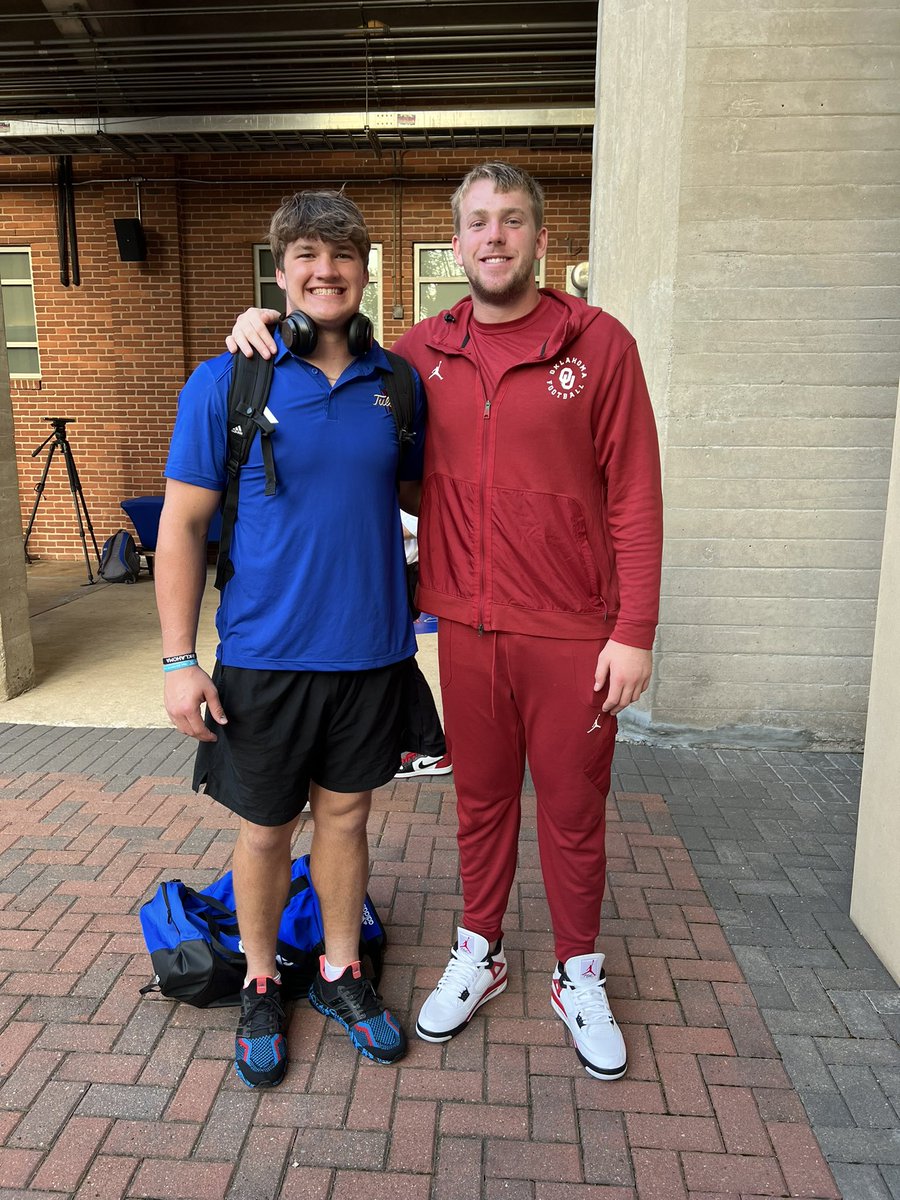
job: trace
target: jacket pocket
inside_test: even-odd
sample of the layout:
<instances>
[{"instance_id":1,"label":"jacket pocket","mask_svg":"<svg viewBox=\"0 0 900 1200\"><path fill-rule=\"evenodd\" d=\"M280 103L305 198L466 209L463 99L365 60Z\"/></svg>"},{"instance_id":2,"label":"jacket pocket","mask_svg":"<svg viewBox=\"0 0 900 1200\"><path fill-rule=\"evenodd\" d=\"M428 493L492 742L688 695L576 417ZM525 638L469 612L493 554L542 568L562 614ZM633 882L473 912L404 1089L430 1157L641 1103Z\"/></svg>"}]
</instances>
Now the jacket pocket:
<instances>
[{"instance_id":1,"label":"jacket pocket","mask_svg":"<svg viewBox=\"0 0 900 1200\"><path fill-rule=\"evenodd\" d=\"M472 599L476 592L474 515L477 511L477 490L475 486L443 475L428 476L423 494L419 528L420 587L463 599Z\"/></svg>"},{"instance_id":2,"label":"jacket pocket","mask_svg":"<svg viewBox=\"0 0 900 1200\"><path fill-rule=\"evenodd\" d=\"M571 613L604 613L605 605L600 572L588 536L581 505L570 497L512 489L494 488L492 494L492 544L493 558L492 589L494 602L533 611L557 611Z\"/></svg>"}]
</instances>

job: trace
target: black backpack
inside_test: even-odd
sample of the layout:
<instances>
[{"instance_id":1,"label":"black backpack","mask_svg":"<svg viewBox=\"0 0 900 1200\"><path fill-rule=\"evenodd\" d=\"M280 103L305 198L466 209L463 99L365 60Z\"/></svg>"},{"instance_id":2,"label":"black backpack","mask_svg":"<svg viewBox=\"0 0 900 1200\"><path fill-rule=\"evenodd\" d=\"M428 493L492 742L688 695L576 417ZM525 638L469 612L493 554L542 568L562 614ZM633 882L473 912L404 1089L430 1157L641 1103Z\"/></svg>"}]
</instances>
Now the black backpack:
<instances>
[{"instance_id":1,"label":"black backpack","mask_svg":"<svg viewBox=\"0 0 900 1200\"><path fill-rule=\"evenodd\" d=\"M134 539L129 532L120 529L105 541L102 549L98 573L106 582L132 584L137 581L140 569L140 560Z\"/></svg>"},{"instance_id":2,"label":"black backpack","mask_svg":"<svg viewBox=\"0 0 900 1200\"><path fill-rule=\"evenodd\" d=\"M277 484L271 438L274 427L265 414L274 365L272 358L266 359L255 353L249 358L235 351L228 400L228 439L227 481L221 502L222 522L218 553L215 586L220 592L235 572L229 555L238 502L241 468L247 460L254 439L259 433L265 472L265 496L275 495ZM414 440L415 389L412 369L403 357L384 350L394 373L382 373L382 387L390 401L390 406L397 428L402 457L405 450Z\"/></svg>"}]
</instances>

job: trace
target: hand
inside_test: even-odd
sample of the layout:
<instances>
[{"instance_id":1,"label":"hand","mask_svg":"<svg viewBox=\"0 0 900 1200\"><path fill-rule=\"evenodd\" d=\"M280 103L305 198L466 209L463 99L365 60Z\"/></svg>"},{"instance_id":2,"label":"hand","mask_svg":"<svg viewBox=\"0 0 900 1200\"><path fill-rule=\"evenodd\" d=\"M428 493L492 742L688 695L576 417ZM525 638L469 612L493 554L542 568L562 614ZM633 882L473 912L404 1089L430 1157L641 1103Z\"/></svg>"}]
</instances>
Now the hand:
<instances>
[{"instance_id":1,"label":"hand","mask_svg":"<svg viewBox=\"0 0 900 1200\"><path fill-rule=\"evenodd\" d=\"M602 707L603 712L617 714L640 697L648 686L652 670L652 651L621 644L609 639L599 655L595 675L594 691L600 691L609 682L608 695Z\"/></svg>"},{"instance_id":2,"label":"hand","mask_svg":"<svg viewBox=\"0 0 900 1200\"><path fill-rule=\"evenodd\" d=\"M218 737L205 726L200 707L205 700L209 712L215 721L222 725L228 723L216 688L208 674L197 666L166 673L164 684L164 703L170 720L179 731L200 741L216 741Z\"/></svg>"},{"instance_id":3,"label":"hand","mask_svg":"<svg viewBox=\"0 0 900 1200\"><path fill-rule=\"evenodd\" d=\"M226 338L226 345L229 351L233 353L239 350L249 359L255 350L266 360L275 354L277 348L268 327L277 324L280 313L276 310L256 308L249 308L237 317L231 333Z\"/></svg>"}]
</instances>

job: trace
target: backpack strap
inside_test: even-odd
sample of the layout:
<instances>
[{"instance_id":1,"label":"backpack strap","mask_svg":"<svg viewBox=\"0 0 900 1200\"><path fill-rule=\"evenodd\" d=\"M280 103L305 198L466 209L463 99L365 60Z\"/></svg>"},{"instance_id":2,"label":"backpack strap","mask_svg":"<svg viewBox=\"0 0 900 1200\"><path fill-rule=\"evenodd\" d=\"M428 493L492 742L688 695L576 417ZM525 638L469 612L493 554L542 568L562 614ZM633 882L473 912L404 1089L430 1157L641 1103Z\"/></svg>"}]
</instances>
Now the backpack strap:
<instances>
[{"instance_id":1,"label":"backpack strap","mask_svg":"<svg viewBox=\"0 0 900 1200\"><path fill-rule=\"evenodd\" d=\"M396 423L400 448L400 462L415 440L414 420L415 416L415 383L412 369L407 360L390 351L384 351L392 369L392 373L382 373L382 385L390 400L392 414Z\"/></svg>"},{"instance_id":2,"label":"backpack strap","mask_svg":"<svg viewBox=\"0 0 900 1200\"><path fill-rule=\"evenodd\" d=\"M228 477L221 502L222 518L215 586L220 591L235 572L229 555L238 502L241 467L246 463L254 438L260 433L265 473L265 496L275 495L276 481L271 435L275 425L264 415L271 384L274 364L272 359L265 359L256 353L250 359L235 351L228 397L228 456L226 466Z\"/></svg>"}]
</instances>

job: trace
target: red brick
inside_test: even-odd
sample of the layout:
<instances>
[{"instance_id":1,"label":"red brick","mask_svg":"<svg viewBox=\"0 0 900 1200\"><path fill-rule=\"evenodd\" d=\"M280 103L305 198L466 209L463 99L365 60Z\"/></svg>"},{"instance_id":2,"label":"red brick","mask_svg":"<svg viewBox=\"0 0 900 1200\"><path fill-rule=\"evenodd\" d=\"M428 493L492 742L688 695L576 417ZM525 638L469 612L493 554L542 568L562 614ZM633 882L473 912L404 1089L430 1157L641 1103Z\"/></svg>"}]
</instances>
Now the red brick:
<instances>
[{"instance_id":1,"label":"red brick","mask_svg":"<svg viewBox=\"0 0 900 1200\"><path fill-rule=\"evenodd\" d=\"M595 1109L628 1113L663 1113L667 1111L660 1084L650 1081L634 1081L627 1078L612 1082L604 1082L601 1087L597 1087L597 1081L583 1074L575 1080L575 1093L578 1109Z\"/></svg>"},{"instance_id":2,"label":"red brick","mask_svg":"<svg viewBox=\"0 0 900 1200\"><path fill-rule=\"evenodd\" d=\"M743 983L744 977L738 965L733 961L693 959L670 959L667 965L673 979L704 979L712 981Z\"/></svg>"},{"instance_id":3,"label":"red brick","mask_svg":"<svg viewBox=\"0 0 900 1200\"><path fill-rule=\"evenodd\" d=\"M475 1072L460 1072L415 1070L410 1068L401 1068L398 1095L405 1098L444 1100L482 1100L483 1075Z\"/></svg>"},{"instance_id":4,"label":"red brick","mask_svg":"<svg viewBox=\"0 0 900 1200\"><path fill-rule=\"evenodd\" d=\"M295 1160L291 1160L286 1171L284 1182L278 1200L328 1200L334 1174L331 1170L307 1167Z\"/></svg>"},{"instance_id":5,"label":"red brick","mask_svg":"<svg viewBox=\"0 0 900 1200\"><path fill-rule=\"evenodd\" d=\"M745 1057L760 1058L780 1058L777 1049L757 1007L728 1008L726 1015L726 1020L738 1054Z\"/></svg>"},{"instance_id":6,"label":"red brick","mask_svg":"<svg viewBox=\"0 0 900 1200\"><path fill-rule=\"evenodd\" d=\"M493 1103L526 1103L528 1098L528 1070L527 1051L524 1046L506 1045L489 1045L487 1051L486 1092L488 1100Z\"/></svg>"},{"instance_id":7,"label":"red brick","mask_svg":"<svg viewBox=\"0 0 900 1200\"><path fill-rule=\"evenodd\" d=\"M44 1028L42 1024L34 1022L12 1021L0 1034L0 1074L9 1075L15 1066Z\"/></svg>"},{"instance_id":8,"label":"red brick","mask_svg":"<svg viewBox=\"0 0 900 1200\"><path fill-rule=\"evenodd\" d=\"M249 1196L274 1197L277 1193L295 1134L292 1130L267 1127L258 1127L251 1129L237 1159L237 1168L230 1189L234 1196Z\"/></svg>"},{"instance_id":9,"label":"red brick","mask_svg":"<svg viewBox=\"0 0 900 1200\"><path fill-rule=\"evenodd\" d=\"M145 1159L140 1166L129 1189L129 1195L154 1200L221 1200L226 1193L234 1168L232 1163L198 1162L185 1161L179 1162Z\"/></svg>"},{"instance_id":10,"label":"red brick","mask_svg":"<svg viewBox=\"0 0 900 1200\"><path fill-rule=\"evenodd\" d=\"M128 1192L129 1183L139 1164L138 1158L112 1157L101 1155L94 1159L84 1181L72 1200L121 1200Z\"/></svg>"},{"instance_id":11,"label":"red brick","mask_svg":"<svg viewBox=\"0 0 900 1200\"><path fill-rule=\"evenodd\" d=\"M42 1157L42 1153L38 1151L8 1148L0 1148L0 1187L11 1188L20 1188L24 1186Z\"/></svg>"},{"instance_id":12,"label":"red brick","mask_svg":"<svg viewBox=\"0 0 900 1200\"><path fill-rule=\"evenodd\" d=\"M564 1183L560 1182L543 1182L539 1181L534 1184L534 1200L640 1200L632 1187L608 1187L600 1185Z\"/></svg>"},{"instance_id":13,"label":"red brick","mask_svg":"<svg viewBox=\"0 0 900 1200\"><path fill-rule=\"evenodd\" d=\"M740 1156L725 1154L706 1154L688 1152L681 1156L685 1179L689 1192L716 1190L760 1196L783 1196L785 1187L782 1175L774 1158Z\"/></svg>"},{"instance_id":14,"label":"red brick","mask_svg":"<svg viewBox=\"0 0 900 1200\"><path fill-rule=\"evenodd\" d=\"M104 1054L94 1053L70 1053L66 1057L55 1074L55 1079L97 1083L135 1083L141 1071L146 1065L146 1061L142 1056L113 1053Z\"/></svg>"},{"instance_id":15,"label":"red brick","mask_svg":"<svg viewBox=\"0 0 900 1200\"><path fill-rule=\"evenodd\" d=\"M629 1146L665 1150L681 1151L688 1150L718 1152L723 1148L716 1121L711 1118L680 1116L665 1116L628 1113L625 1117Z\"/></svg>"},{"instance_id":16,"label":"red brick","mask_svg":"<svg viewBox=\"0 0 900 1200\"><path fill-rule=\"evenodd\" d=\"M761 1119L765 1124L774 1123L794 1123L807 1124L809 1119L797 1093L785 1089L771 1088L753 1088L753 1093Z\"/></svg>"},{"instance_id":17,"label":"red brick","mask_svg":"<svg viewBox=\"0 0 900 1200\"><path fill-rule=\"evenodd\" d=\"M110 1132L103 1147L105 1153L124 1156L135 1153L136 1148L140 1148L141 1156L149 1158L186 1158L191 1154L202 1128L198 1123L169 1120L163 1121L117 1120Z\"/></svg>"},{"instance_id":18,"label":"red brick","mask_svg":"<svg viewBox=\"0 0 900 1200\"><path fill-rule=\"evenodd\" d=\"M486 1172L482 1166L483 1144L481 1140L449 1137L441 1138L438 1145L438 1161L433 1183L431 1200L460 1200L464 1197L480 1197Z\"/></svg>"},{"instance_id":19,"label":"red brick","mask_svg":"<svg viewBox=\"0 0 900 1200\"><path fill-rule=\"evenodd\" d=\"M203 1121L209 1112L225 1073L227 1066L226 1062L195 1059L188 1067L181 1084L166 1111L165 1115L167 1120L184 1120Z\"/></svg>"},{"instance_id":20,"label":"red brick","mask_svg":"<svg viewBox=\"0 0 900 1200\"><path fill-rule=\"evenodd\" d=\"M593 1111L581 1113L580 1125L582 1138L581 1151L585 1182L611 1186L630 1186L634 1180L622 1116L617 1113Z\"/></svg>"},{"instance_id":21,"label":"red brick","mask_svg":"<svg viewBox=\"0 0 900 1200\"><path fill-rule=\"evenodd\" d=\"M529 1108L525 1106L511 1106L470 1103L446 1103L441 1107L440 1126L441 1134L466 1137L472 1136L519 1139L529 1139Z\"/></svg>"},{"instance_id":22,"label":"red brick","mask_svg":"<svg viewBox=\"0 0 900 1200\"><path fill-rule=\"evenodd\" d=\"M431 1185L430 1176L397 1173L389 1171L380 1171L377 1176L377 1186L373 1186L373 1182L371 1172L337 1171L330 1200L357 1200L361 1196L377 1196L377 1200L429 1200Z\"/></svg>"},{"instance_id":23,"label":"red brick","mask_svg":"<svg viewBox=\"0 0 900 1200\"><path fill-rule=\"evenodd\" d=\"M572 1145L551 1145L517 1141L490 1139L485 1142L485 1178L491 1178L582 1182L581 1156L579 1147Z\"/></svg>"},{"instance_id":24,"label":"red brick","mask_svg":"<svg viewBox=\"0 0 900 1200\"><path fill-rule=\"evenodd\" d=\"M367 1070L367 1065L361 1063L356 1079L346 1123L346 1128L388 1130L391 1126L394 1098L398 1077L397 1072L380 1070L376 1065Z\"/></svg>"},{"instance_id":25,"label":"red brick","mask_svg":"<svg viewBox=\"0 0 900 1200\"><path fill-rule=\"evenodd\" d=\"M676 1000L676 994L666 961L662 959L637 957L632 959L632 966L639 996L646 999L663 1000Z\"/></svg>"},{"instance_id":26,"label":"red brick","mask_svg":"<svg viewBox=\"0 0 900 1200\"><path fill-rule=\"evenodd\" d=\"M792 1197L813 1197L840 1200L840 1193L811 1129L807 1126L793 1123L770 1123L767 1128Z\"/></svg>"},{"instance_id":27,"label":"red brick","mask_svg":"<svg viewBox=\"0 0 900 1200\"><path fill-rule=\"evenodd\" d=\"M733 953L720 926L702 923L695 923L690 926L690 933L697 948L702 958L731 962L735 960Z\"/></svg>"},{"instance_id":28,"label":"red brick","mask_svg":"<svg viewBox=\"0 0 900 1200\"><path fill-rule=\"evenodd\" d=\"M719 1004L723 1006L746 1007L756 1007L756 1002L751 989L747 984L732 982L713 982L713 989Z\"/></svg>"},{"instance_id":29,"label":"red brick","mask_svg":"<svg viewBox=\"0 0 900 1200\"><path fill-rule=\"evenodd\" d=\"M578 1117L574 1102L574 1090L570 1080L554 1077L532 1076L529 1110L524 1110L527 1130L530 1109L531 1139L538 1142L577 1142L579 1138Z\"/></svg>"},{"instance_id":30,"label":"red brick","mask_svg":"<svg viewBox=\"0 0 900 1200\"><path fill-rule=\"evenodd\" d=\"M57 1137L50 1152L32 1181L32 1187L36 1189L61 1190L74 1191L81 1176L90 1163L112 1123L107 1119L73 1116Z\"/></svg>"},{"instance_id":31,"label":"red brick","mask_svg":"<svg viewBox=\"0 0 900 1200\"><path fill-rule=\"evenodd\" d=\"M676 1114L705 1116L712 1115L712 1108L697 1058L692 1054L657 1054L656 1061L665 1092L665 1097L669 1112Z\"/></svg>"},{"instance_id":32,"label":"red brick","mask_svg":"<svg viewBox=\"0 0 900 1200\"><path fill-rule=\"evenodd\" d=\"M397 1101L392 1127L387 1165L389 1170L395 1172L430 1172L433 1163L435 1131L437 1116L437 1103L430 1100L404 1100Z\"/></svg>"},{"instance_id":33,"label":"red brick","mask_svg":"<svg viewBox=\"0 0 900 1200\"><path fill-rule=\"evenodd\" d=\"M683 1181L678 1154L669 1150L640 1148L632 1151L636 1186L636 1194L639 1200L688 1200Z\"/></svg>"},{"instance_id":34,"label":"red brick","mask_svg":"<svg viewBox=\"0 0 900 1200\"><path fill-rule=\"evenodd\" d=\"M685 1023L690 1026L724 1028L727 1021L720 1007L711 983L704 980L679 980L676 986L679 1001L683 1010Z\"/></svg>"},{"instance_id":35,"label":"red brick","mask_svg":"<svg viewBox=\"0 0 900 1200\"><path fill-rule=\"evenodd\" d=\"M657 1053L734 1056L735 1050L730 1034L725 1030L710 1028L673 1028L656 1026L649 1029L653 1046Z\"/></svg>"},{"instance_id":36,"label":"red brick","mask_svg":"<svg viewBox=\"0 0 900 1200\"><path fill-rule=\"evenodd\" d=\"M712 1085L782 1088L792 1088L791 1083L781 1063L768 1059L713 1057L701 1055L698 1060L701 1072L707 1084Z\"/></svg>"},{"instance_id":37,"label":"red brick","mask_svg":"<svg viewBox=\"0 0 900 1200\"><path fill-rule=\"evenodd\" d=\"M771 1155L772 1147L760 1117L752 1091L745 1087L732 1087L710 1086L709 1092L722 1133L726 1149L729 1153L749 1155Z\"/></svg>"}]
</instances>

